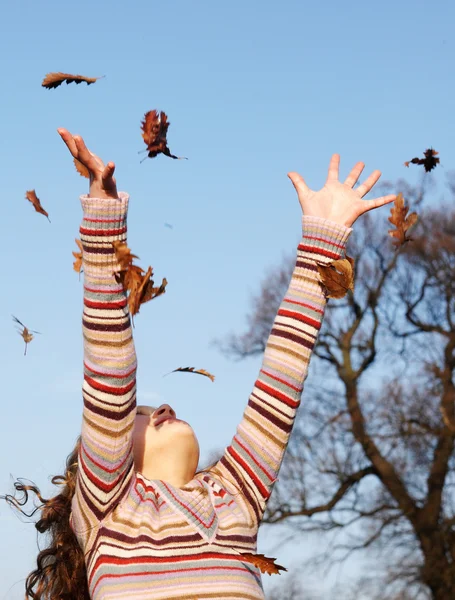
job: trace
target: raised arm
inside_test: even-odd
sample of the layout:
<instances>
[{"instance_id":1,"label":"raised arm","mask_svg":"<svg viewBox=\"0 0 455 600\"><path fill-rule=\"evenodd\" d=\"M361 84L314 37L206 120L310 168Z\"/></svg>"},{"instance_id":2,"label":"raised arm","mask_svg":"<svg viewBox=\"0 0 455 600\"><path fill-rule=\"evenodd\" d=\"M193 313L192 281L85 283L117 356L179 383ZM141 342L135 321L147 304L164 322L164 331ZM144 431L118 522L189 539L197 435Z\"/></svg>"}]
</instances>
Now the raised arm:
<instances>
[{"instance_id":1,"label":"raised arm","mask_svg":"<svg viewBox=\"0 0 455 600\"><path fill-rule=\"evenodd\" d=\"M80 228L80 237L83 249L84 301L82 323L84 351L83 419L76 494L73 504L73 518L78 525L96 523L120 501L130 484L134 474L132 444L132 437L136 405L136 357L126 295L121 285L115 281L114 272L118 266L112 245L114 240L127 241L127 223L128 195L124 193L117 194L113 162L105 167L101 160L88 151L81 138L72 136L65 130L58 130L72 154L90 171L90 194L82 197L83 218Z\"/></svg>"},{"instance_id":2,"label":"raised arm","mask_svg":"<svg viewBox=\"0 0 455 600\"><path fill-rule=\"evenodd\" d=\"M220 472L242 489L245 497L259 524L279 472L295 420L311 356L323 318L326 300L318 274L317 263L327 264L343 256L347 239L352 230L351 226L360 214L393 201L395 194L368 201L362 200L381 176L377 170L358 188L353 189L364 167L363 163L357 163L344 183L338 181L339 155L334 155L331 160L327 182L322 190L315 192L309 189L302 178L295 173L288 174L297 191L303 212L303 237L298 247L296 263L289 287L279 308L267 343L261 368L235 436L217 465Z\"/></svg>"}]
</instances>

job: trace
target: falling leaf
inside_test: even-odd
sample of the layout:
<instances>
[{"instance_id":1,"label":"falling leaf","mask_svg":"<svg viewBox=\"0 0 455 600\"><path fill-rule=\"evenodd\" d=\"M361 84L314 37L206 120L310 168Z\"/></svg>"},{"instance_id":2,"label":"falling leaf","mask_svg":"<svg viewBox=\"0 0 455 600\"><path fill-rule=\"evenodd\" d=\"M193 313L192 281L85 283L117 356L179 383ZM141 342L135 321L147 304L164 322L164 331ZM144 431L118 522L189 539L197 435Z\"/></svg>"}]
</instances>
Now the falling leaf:
<instances>
[{"instance_id":1,"label":"falling leaf","mask_svg":"<svg viewBox=\"0 0 455 600\"><path fill-rule=\"evenodd\" d=\"M81 242L79 239L75 239L76 244L79 248L80 252L77 252L73 251L72 253L75 259L73 263L73 268L76 272L81 273L82 271L82 255L83 247Z\"/></svg>"},{"instance_id":2,"label":"falling leaf","mask_svg":"<svg viewBox=\"0 0 455 600\"><path fill-rule=\"evenodd\" d=\"M214 382L215 378L215 376L211 374L207 371L203 369L198 369L198 370L193 367L187 367L183 368L178 368L172 371L171 372L171 373L176 372L187 372L191 373L200 374L207 377L213 382Z\"/></svg>"},{"instance_id":3,"label":"falling leaf","mask_svg":"<svg viewBox=\"0 0 455 600\"><path fill-rule=\"evenodd\" d=\"M275 563L276 558L272 558L266 557L262 554L240 553L242 560L249 562L253 564L260 569L261 573L266 573L270 575L275 574L280 574L280 571L286 571L288 570L284 567Z\"/></svg>"},{"instance_id":4,"label":"falling leaf","mask_svg":"<svg viewBox=\"0 0 455 600\"><path fill-rule=\"evenodd\" d=\"M162 284L158 287L154 287L154 282L152 278L153 272L152 267L149 266L146 273L140 266L133 264L133 259L138 257L132 253L125 242L113 241L113 245L117 260L120 267L115 273L116 281L122 285L124 291L128 292L128 304L129 310L132 316L138 313L141 305L164 293L168 281L164 278Z\"/></svg>"},{"instance_id":5,"label":"falling leaf","mask_svg":"<svg viewBox=\"0 0 455 600\"><path fill-rule=\"evenodd\" d=\"M326 292L326 296L329 298L343 298L349 290L354 291L354 260L350 257L346 256L346 258L333 261L333 262L327 265L317 265L322 284L324 285Z\"/></svg>"},{"instance_id":6,"label":"falling leaf","mask_svg":"<svg viewBox=\"0 0 455 600\"><path fill-rule=\"evenodd\" d=\"M146 158L155 158L160 152L171 158L176 159L187 159L184 157L179 157L171 154L167 144L167 132L170 124L167 120L167 115L161 110L159 115L157 110L151 110L144 114L144 119L141 123L142 132L142 136L147 147L146 152L148 153Z\"/></svg>"},{"instance_id":7,"label":"falling leaf","mask_svg":"<svg viewBox=\"0 0 455 600\"><path fill-rule=\"evenodd\" d=\"M25 193L25 198L31 202L37 212L47 217L50 223L50 220L47 212L42 206L40 201L37 196L35 192L35 190L30 190Z\"/></svg>"},{"instance_id":8,"label":"falling leaf","mask_svg":"<svg viewBox=\"0 0 455 600\"><path fill-rule=\"evenodd\" d=\"M32 330L29 330L18 318L13 315L12 316L14 321L18 324L23 328L22 331L17 330L19 331L18 332L24 340L25 341L25 345L24 356L26 355L27 350L27 346L32 340L34 338L33 333L40 334L40 332Z\"/></svg>"},{"instance_id":9,"label":"falling leaf","mask_svg":"<svg viewBox=\"0 0 455 600\"><path fill-rule=\"evenodd\" d=\"M440 160L436 155L440 154L431 148L424 151L424 158L414 158L404 163L404 166L409 167L409 164L414 164L423 165L426 172L429 172L439 164Z\"/></svg>"},{"instance_id":10,"label":"falling leaf","mask_svg":"<svg viewBox=\"0 0 455 600\"><path fill-rule=\"evenodd\" d=\"M409 231L416 223L418 219L418 215L414 212L407 215L409 207L405 206L404 198L401 192L399 193L396 198L391 208L391 215L388 219L396 228L388 231L389 235L394 238L393 243L396 249L412 239L407 235Z\"/></svg>"},{"instance_id":11,"label":"falling leaf","mask_svg":"<svg viewBox=\"0 0 455 600\"><path fill-rule=\"evenodd\" d=\"M74 158L73 160L75 167L77 171L80 175L89 179L90 178L90 174L88 170L78 159Z\"/></svg>"},{"instance_id":12,"label":"falling leaf","mask_svg":"<svg viewBox=\"0 0 455 600\"><path fill-rule=\"evenodd\" d=\"M56 88L61 85L65 80L67 84L74 83L79 84L84 81L88 85L95 83L95 82L102 77L87 77L80 75L75 75L59 72L51 72L46 75L42 82L42 86L48 89Z\"/></svg>"},{"instance_id":13,"label":"falling leaf","mask_svg":"<svg viewBox=\"0 0 455 600\"><path fill-rule=\"evenodd\" d=\"M173 225L169 223L164 223L164 226L170 229L173 229Z\"/></svg>"}]
</instances>

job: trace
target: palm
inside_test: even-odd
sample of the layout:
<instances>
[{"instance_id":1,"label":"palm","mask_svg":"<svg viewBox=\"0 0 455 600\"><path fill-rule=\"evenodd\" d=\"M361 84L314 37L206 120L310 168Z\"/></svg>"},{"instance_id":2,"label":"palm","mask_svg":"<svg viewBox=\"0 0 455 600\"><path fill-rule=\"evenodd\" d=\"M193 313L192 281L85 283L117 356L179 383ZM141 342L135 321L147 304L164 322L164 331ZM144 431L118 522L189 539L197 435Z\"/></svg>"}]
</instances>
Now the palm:
<instances>
[{"instance_id":1,"label":"palm","mask_svg":"<svg viewBox=\"0 0 455 600\"><path fill-rule=\"evenodd\" d=\"M380 171L375 171L360 185L354 190L354 186L358 180L364 168L364 164L360 162L355 165L343 184L338 180L340 155L335 154L331 158L327 180L323 188L317 192L308 188L302 177L294 172L288 174L298 194L300 204L305 215L324 218L349 227L353 224L358 217L368 211L394 201L396 196L393 194L376 198L372 200L365 200L361 199L374 187L380 177Z\"/></svg>"}]
</instances>

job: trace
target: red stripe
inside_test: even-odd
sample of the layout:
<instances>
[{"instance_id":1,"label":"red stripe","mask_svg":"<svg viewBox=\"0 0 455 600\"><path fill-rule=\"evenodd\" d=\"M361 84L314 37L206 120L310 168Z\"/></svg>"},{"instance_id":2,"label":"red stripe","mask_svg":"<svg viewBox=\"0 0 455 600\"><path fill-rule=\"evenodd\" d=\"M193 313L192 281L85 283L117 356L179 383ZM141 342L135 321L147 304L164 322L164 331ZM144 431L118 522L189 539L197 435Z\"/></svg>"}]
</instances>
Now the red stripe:
<instances>
[{"instance_id":1,"label":"red stripe","mask_svg":"<svg viewBox=\"0 0 455 600\"><path fill-rule=\"evenodd\" d=\"M322 315L324 312L324 310L307 304L306 303L297 301L297 300L286 298L286 302L307 308Z\"/></svg>"},{"instance_id":2,"label":"red stripe","mask_svg":"<svg viewBox=\"0 0 455 600\"><path fill-rule=\"evenodd\" d=\"M87 448L84 444L84 454L86 454L90 460L92 462L101 470L107 473L111 474L116 472L123 468L126 462L130 457L130 453L127 453L121 463L115 467L111 469L107 468L106 466L102 465L87 451ZM119 476L120 478L120 473Z\"/></svg>"},{"instance_id":3,"label":"red stripe","mask_svg":"<svg viewBox=\"0 0 455 600\"><path fill-rule=\"evenodd\" d=\"M104 309L111 309L124 308L127 303L127 299L123 298L117 302L97 302L91 301L84 297L84 305L91 308Z\"/></svg>"},{"instance_id":4,"label":"red stripe","mask_svg":"<svg viewBox=\"0 0 455 600\"><path fill-rule=\"evenodd\" d=\"M202 524L207 527L210 527L213 523L216 516L215 512L212 519L208 526L201 518L196 514L198 513L194 513L186 504L182 502L174 495L170 489L169 489L164 481L162 481L162 483L168 492L172 497L175 501L183 507L191 514Z\"/></svg>"},{"instance_id":5,"label":"red stripe","mask_svg":"<svg viewBox=\"0 0 455 600\"><path fill-rule=\"evenodd\" d=\"M299 313L285 309L279 309L278 315L283 316L290 317L308 324L317 329L319 329L322 324L318 321L300 313Z\"/></svg>"},{"instance_id":6,"label":"red stripe","mask_svg":"<svg viewBox=\"0 0 455 600\"><path fill-rule=\"evenodd\" d=\"M317 254L321 254L327 257L336 259L339 258L340 254L339 253L331 252L320 247L309 246L303 245L305 244L300 244L298 248L299 250L311 252Z\"/></svg>"},{"instance_id":7,"label":"red stripe","mask_svg":"<svg viewBox=\"0 0 455 600\"><path fill-rule=\"evenodd\" d=\"M227 448L227 451L242 468L248 473L260 492L264 498L268 498L268 490L264 486L260 480L256 477L256 473L250 469L249 465L244 460L233 448L232 445Z\"/></svg>"},{"instance_id":8,"label":"red stripe","mask_svg":"<svg viewBox=\"0 0 455 600\"><path fill-rule=\"evenodd\" d=\"M104 230L92 229L88 229L81 226L80 229L80 233L84 235L96 237L107 237L126 233L126 225L120 228ZM85 240L88 241L90 240Z\"/></svg>"},{"instance_id":9,"label":"red stripe","mask_svg":"<svg viewBox=\"0 0 455 600\"><path fill-rule=\"evenodd\" d=\"M96 476L93 471L88 468L83 459L82 462L82 466L85 473L87 477L91 482L95 484L98 489L106 493L111 492L115 488L119 481L123 476L124 474L122 473L114 480L108 484L104 481Z\"/></svg>"},{"instance_id":10,"label":"red stripe","mask_svg":"<svg viewBox=\"0 0 455 600\"><path fill-rule=\"evenodd\" d=\"M85 290L92 293L101 294L105 294L120 293L115 291L117 290L112 289L108 290L94 289L87 286L84 286ZM121 284L117 284L117 286L118 290L122 290L123 291Z\"/></svg>"},{"instance_id":11,"label":"red stripe","mask_svg":"<svg viewBox=\"0 0 455 600\"><path fill-rule=\"evenodd\" d=\"M299 401L293 401L290 397L267 385L263 381L257 380L255 386L275 398L284 402L288 407L295 408L299 406Z\"/></svg>"},{"instance_id":12,"label":"red stripe","mask_svg":"<svg viewBox=\"0 0 455 600\"><path fill-rule=\"evenodd\" d=\"M110 219L91 218L84 216L84 221L92 222L97 223L107 223L116 222L123 219L121 218L123 217L114 217Z\"/></svg>"},{"instance_id":13,"label":"red stripe","mask_svg":"<svg viewBox=\"0 0 455 600\"><path fill-rule=\"evenodd\" d=\"M137 382L134 380L126 386L120 387L114 387L103 384L92 378L85 374L84 379L94 389L114 395L119 396L131 391Z\"/></svg>"}]
</instances>

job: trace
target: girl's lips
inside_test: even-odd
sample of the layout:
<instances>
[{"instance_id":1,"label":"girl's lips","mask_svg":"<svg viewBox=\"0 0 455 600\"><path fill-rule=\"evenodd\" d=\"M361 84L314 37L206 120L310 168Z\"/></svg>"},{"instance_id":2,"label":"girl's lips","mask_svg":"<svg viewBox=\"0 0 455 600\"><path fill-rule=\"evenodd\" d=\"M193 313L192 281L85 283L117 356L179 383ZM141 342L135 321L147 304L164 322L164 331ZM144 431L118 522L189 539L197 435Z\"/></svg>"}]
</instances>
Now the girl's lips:
<instances>
[{"instance_id":1,"label":"girl's lips","mask_svg":"<svg viewBox=\"0 0 455 600\"><path fill-rule=\"evenodd\" d=\"M157 420L154 425L154 427L156 427L162 423L169 420L180 422L185 422L180 420L174 417L169 417L169 416Z\"/></svg>"}]
</instances>

